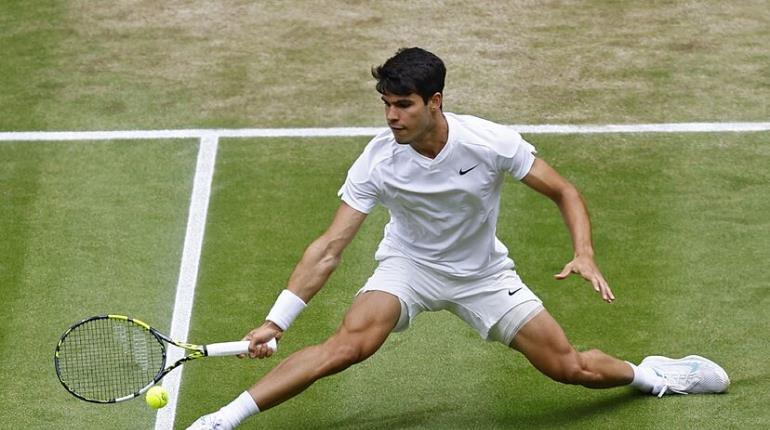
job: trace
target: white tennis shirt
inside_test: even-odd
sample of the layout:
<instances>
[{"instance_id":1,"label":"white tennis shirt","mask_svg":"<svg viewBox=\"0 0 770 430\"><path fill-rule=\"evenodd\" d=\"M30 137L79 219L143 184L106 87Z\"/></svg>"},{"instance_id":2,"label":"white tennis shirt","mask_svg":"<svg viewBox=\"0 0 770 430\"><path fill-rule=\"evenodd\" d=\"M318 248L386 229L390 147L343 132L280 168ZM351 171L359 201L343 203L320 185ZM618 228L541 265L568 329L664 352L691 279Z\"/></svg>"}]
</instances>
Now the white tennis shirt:
<instances>
[{"instance_id":1,"label":"white tennis shirt","mask_svg":"<svg viewBox=\"0 0 770 430\"><path fill-rule=\"evenodd\" d=\"M378 202L389 210L390 218L375 257L379 261L389 256L407 257L420 264L454 277L479 278L514 266L507 249L496 236L496 224L498 219L500 195L505 175L520 180L528 173L534 161L536 150L517 133L509 128L477 117L444 113L448 126L448 141L434 160L420 154L409 145L397 143L391 131L387 130L372 139L350 169L345 182L338 193L343 201L360 212L369 213Z\"/></svg>"}]
</instances>

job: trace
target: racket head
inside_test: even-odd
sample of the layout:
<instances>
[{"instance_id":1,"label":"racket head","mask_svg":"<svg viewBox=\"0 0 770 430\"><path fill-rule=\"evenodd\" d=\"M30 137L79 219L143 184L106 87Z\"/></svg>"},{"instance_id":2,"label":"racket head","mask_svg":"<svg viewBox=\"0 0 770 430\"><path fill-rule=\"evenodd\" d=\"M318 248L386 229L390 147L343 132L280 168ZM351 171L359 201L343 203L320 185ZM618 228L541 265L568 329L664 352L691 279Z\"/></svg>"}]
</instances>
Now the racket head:
<instances>
[{"instance_id":1,"label":"racket head","mask_svg":"<svg viewBox=\"0 0 770 430\"><path fill-rule=\"evenodd\" d=\"M57 377L66 390L79 399L96 403L114 403L135 398L150 388L163 374L166 361L166 346L157 332L144 322L123 315L101 315L87 318L75 324L62 334L55 351L54 360Z\"/></svg>"}]
</instances>

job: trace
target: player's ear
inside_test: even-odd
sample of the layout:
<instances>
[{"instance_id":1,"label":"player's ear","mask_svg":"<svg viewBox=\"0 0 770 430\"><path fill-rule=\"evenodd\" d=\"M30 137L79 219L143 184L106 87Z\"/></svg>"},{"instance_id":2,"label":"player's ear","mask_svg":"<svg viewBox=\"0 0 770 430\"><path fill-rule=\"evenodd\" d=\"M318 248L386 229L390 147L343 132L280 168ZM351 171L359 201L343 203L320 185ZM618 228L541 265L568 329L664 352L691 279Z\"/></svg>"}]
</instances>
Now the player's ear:
<instances>
[{"instance_id":1,"label":"player's ear","mask_svg":"<svg viewBox=\"0 0 770 430\"><path fill-rule=\"evenodd\" d=\"M432 95L428 101L428 105L429 109L433 112L434 111L441 110L442 108L443 97L442 93L438 92L437 92Z\"/></svg>"}]
</instances>

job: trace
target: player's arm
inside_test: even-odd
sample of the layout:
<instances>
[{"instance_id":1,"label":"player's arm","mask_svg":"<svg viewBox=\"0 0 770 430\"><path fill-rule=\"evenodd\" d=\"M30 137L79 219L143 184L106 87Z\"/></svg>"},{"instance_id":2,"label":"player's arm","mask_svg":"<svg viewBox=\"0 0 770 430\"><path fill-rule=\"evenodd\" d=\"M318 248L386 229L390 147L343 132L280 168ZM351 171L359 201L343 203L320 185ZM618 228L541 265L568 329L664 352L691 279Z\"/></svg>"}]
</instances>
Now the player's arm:
<instances>
[{"instance_id":1,"label":"player's arm","mask_svg":"<svg viewBox=\"0 0 770 430\"><path fill-rule=\"evenodd\" d=\"M591 225L586 205L578 190L555 170L544 161L536 158L528 174L522 179L523 183L538 192L550 198L558 207L571 236L574 253L574 257L564 268L561 273L554 276L558 279L564 279L571 273L576 273L592 283L593 287L602 297L606 301L611 303L615 298L611 290L594 260L594 253L591 236Z\"/></svg>"},{"instance_id":2,"label":"player's arm","mask_svg":"<svg viewBox=\"0 0 770 430\"><path fill-rule=\"evenodd\" d=\"M252 357L265 357L272 354L263 343L274 337L279 338L314 295L323 287L330 276L339 264L344 250L353 239L366 218L366 214L354 209L344 202L339 207L328 229L307 247L302 257L290 276L286 289L279 296L275 304L268 315L264 324L250 332L244 339L252 341L250 351Z\"/></svg>"},{"instance_id":3,"label":"player's arm","mask_svg":"<svg viewBox=\"0 0 770 430\"><path fill-rule=\"evenodd\" d=\"M354 209L342 201L329 228L318 238L308 246L289 279L287 289L299 297L306 303L320 290L340 262L342 253L358 232L367 215Z\"/></svg>"}]
</instances>

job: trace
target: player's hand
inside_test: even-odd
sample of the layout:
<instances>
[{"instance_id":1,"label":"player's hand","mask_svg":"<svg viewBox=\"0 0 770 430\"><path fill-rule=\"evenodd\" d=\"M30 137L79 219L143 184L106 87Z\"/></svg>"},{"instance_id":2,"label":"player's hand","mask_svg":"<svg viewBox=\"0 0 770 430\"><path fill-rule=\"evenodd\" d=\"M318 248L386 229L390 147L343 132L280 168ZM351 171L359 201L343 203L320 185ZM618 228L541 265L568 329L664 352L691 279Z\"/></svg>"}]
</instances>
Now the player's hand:
<instances>
[{"instance_id":1,"label":"player's hand","mask_svg":"<svg viewBox=\"0 0 770 430\"><path fill-rule=\"evenodd\" d=\"M265 323L249 332L242 340L248 341L250 342L248 358L266 358L271 356L274 351L268 347L266 342L274 338L279 341L282 336L283 332L277 325L270 321L265 321ZM247 355L239 355L239 358L245 358Z\"/></svg>"},{"instance_id":2,"label":"player's hand","mask_svg":"<svg viewBox=\"0 0 770 430\"><path fill-rule=\"evenodd\" d=\"M555 276L556 279L561 280L566 278L572 273L578 274L591 283L595 291L601 295L602 299L608 303L611 303L616 299L607 282L602 275L592 257L588 256L577 256L565 266L561 272Z\"/></svg>"}]
</instances>

